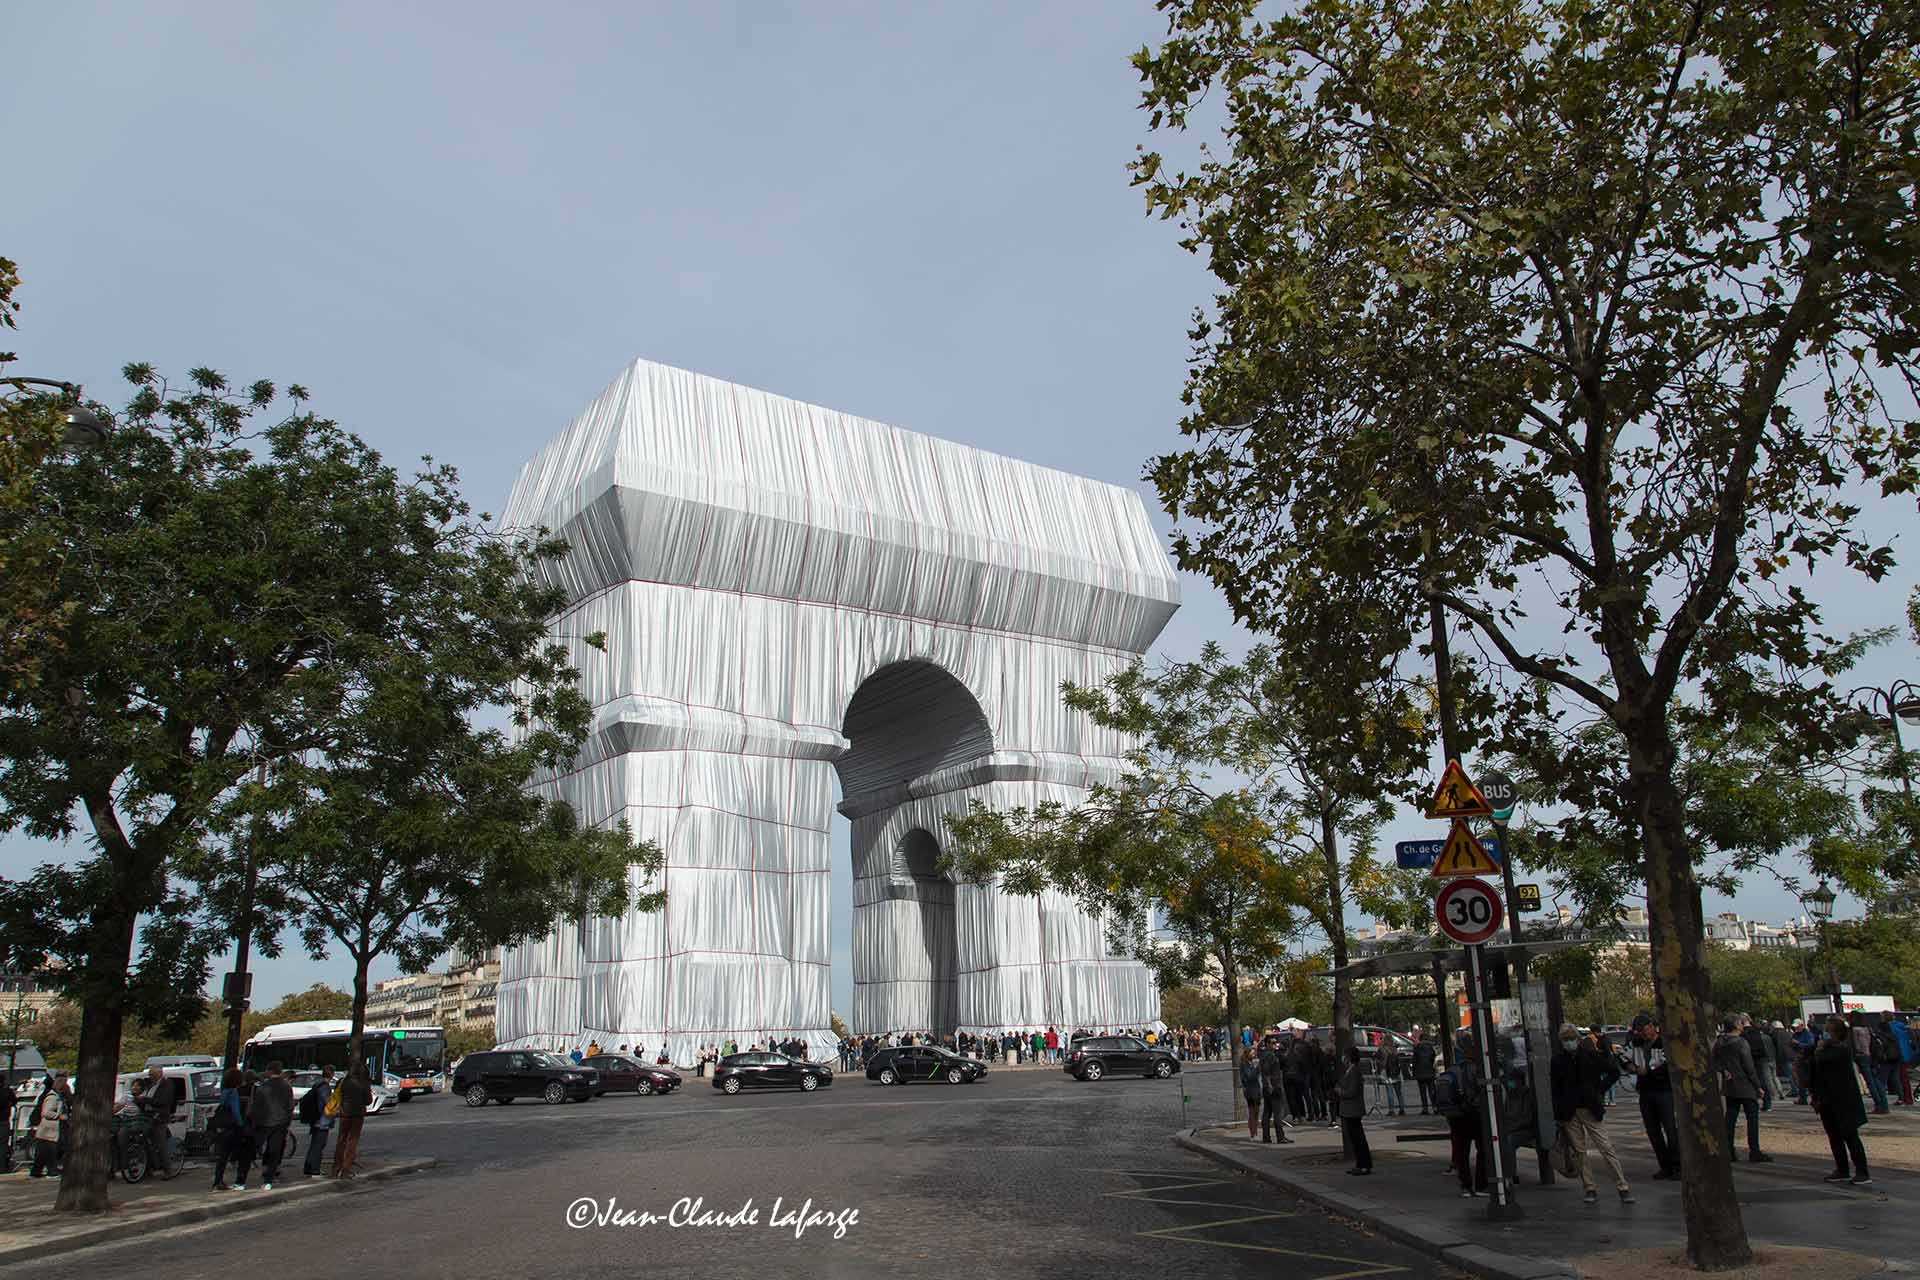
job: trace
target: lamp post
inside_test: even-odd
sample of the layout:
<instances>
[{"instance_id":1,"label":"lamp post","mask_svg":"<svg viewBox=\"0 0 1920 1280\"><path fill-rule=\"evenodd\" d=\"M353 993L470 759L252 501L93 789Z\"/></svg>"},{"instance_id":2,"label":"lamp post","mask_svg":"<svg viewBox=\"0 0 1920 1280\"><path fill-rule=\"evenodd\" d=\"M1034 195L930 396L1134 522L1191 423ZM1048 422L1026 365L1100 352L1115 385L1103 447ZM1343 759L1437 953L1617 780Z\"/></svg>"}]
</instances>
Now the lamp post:
<instances>
[{"instance_id":1,"label":"lamp post","mask_svg":"<svg viewBox=\"0 0 1920 1280\"><path fill-rule=\"evenodd\" d=\"M1817 934L1827 973L1831 1014L1842 1016L1841 995L1834 966L1827 926L1833 911L1836 896L1823 878L1817 888L1806 893L1802 900L1809 914L1815 921Z\"/></svg>"},{"instance_id":2,"label":"lamp post","mask_svg":"<svg viewBox=\"0 0 1920 1280\"><path fill-rule=\"evenodd\" d=\"M44 386L58 389L71 402L63 415L63 443L70 447L81 448L93 448L103 443L109 431L107 422L84 405L79 384L60 380L20 376L7 376L0 381L17 387Z\"/></svg>"},{"instance_id":3,"label":"lamp post","mask_svg":"<svg viewBox=\"0 0 1920 1280\"><path fill-rule=\"evenodd\" d=\"M1912 798L1911 772L1907 764L1900 727L1902 720L1911 725L1920 725L1920 684L1906 680L1897 680L1884 688L1869 686L1854 689L1849 697L1872 714L1885 720L1890 730L1895 749L1895 762L1904 793L1908 799Z\"/></svg>"}]
</instances>

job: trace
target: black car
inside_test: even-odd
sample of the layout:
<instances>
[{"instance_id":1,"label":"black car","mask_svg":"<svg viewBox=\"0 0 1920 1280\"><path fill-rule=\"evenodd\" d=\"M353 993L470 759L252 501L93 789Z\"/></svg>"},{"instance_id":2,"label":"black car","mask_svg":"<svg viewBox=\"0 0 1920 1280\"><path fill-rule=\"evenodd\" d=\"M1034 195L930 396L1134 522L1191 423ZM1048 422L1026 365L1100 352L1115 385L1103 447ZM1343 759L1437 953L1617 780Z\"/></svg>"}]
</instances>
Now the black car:
<instances>
[{"instance_id":1,"label":"black car","mask_svg":"<svg viewBox=\"0 0 1920 1280\"><path fill-rule=\"evenodd\" d=\"M950 1084L974 1083L987 1074L986 1064L935 1046L903 1046L881 1049L870 1058L866 1067L867 1078L886 1085L920 1082L944 1082Z\"/></svg>"},{"instance_id":2,"label":"black car","mask_svg":"<svg viewBox=\"0 0 1920 1280\"><path fill-rule=\"evenodd\" d=\"M541 1098L553 1105L569 1100L585 1101L601 1092L600 1074L590 1067L572 1062L558 1054L535 1050L497 1050L469 1054L461 1061L454 1075L453 1091L465 1098L469 1107L480 1107L490 1100L506 1105L518 1098Z\"/></svg>"},{"instance_id":3,"label":"black car","mask_svg":"<svg viewBox=\"0 0 1920 1280\"><path fill-rule=\"evenodd\" d=\"M1137 1074L1165 1079L1180 1071L1180 1062L1170 1051L1152 1046L1135 1037L1089 1037L1072 1046L1064 1065L1064 1071L1082 1081L1096 1081L1109 1074Z\"/></svg>"},{"instance_id":4,"label":"black car","mask_svg":"<svg viewBox=\"0 0 1920 1280\"><path fill-rule=\"evenodd\" d=\"M723 1056L716 1067L712 1081L713 1087L729 1094L736 1094L746 1088L797 1088L808 1092L833 1084L831 1068L775 1052L745 1052Z\"/></svg>"},{"instance_id":5,"label":"black car","mask_svg":"<svg viewBox=\"0 0 1920 1280\"><path fill-rule=\"evenodd\" d=\"M632 1092L642 1095L671 1093L682 1084L682 1076L666 1067L645 1063L629 1055L611 1053L595 1055L584 1060L584 1065L597 1071L600 1077L598 1095L603 1096L608 1092Z\"/></svg>"}]
</instances>

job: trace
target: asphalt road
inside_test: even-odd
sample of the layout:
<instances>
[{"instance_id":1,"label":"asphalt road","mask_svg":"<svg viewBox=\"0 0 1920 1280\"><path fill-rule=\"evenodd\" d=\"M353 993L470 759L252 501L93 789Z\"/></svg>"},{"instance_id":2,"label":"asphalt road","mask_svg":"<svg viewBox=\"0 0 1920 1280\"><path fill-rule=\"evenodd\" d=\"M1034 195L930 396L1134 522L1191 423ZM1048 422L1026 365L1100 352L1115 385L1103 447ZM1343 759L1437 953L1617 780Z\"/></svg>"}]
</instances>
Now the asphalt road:
<instances>
[{"instance_id":1,"label":"asphalt road","mask_svg":"<svg viewBox=\"0 0 1920 1280\"><path fill-rule=\"evenodd\" d=\"M617 1096L554 1107L531 1100L473 1110L451 1096L417 1099L368 1122L362 1149L370 1156L435 1156L437 1170L271 1211L65 1256L55 1270L92 1277L211 1278L268 1271L320 1275L429 1278L599 1274L607 1269L652 1277L949 1275L1162 1274L1337 1280L1386 1274L1434 1275L1437 1264L1395 1243L1363 1234L1279 1193L1170 1146L1168 1135L1183 1125L1182 1094L1191 1096L1190 1121L1219 1118L1229 1079L1224 1070L1201 1068L1166 1082L1117 1078L1085 1085L1056 1072L996 1072L978 1085L879 1087L854 1074L811 1096L794 1091L724 1097L698 1077L670 1097ZM0 1270L0 1276L45 1275L44 1262Z\"/></svg>"}]
</instances>

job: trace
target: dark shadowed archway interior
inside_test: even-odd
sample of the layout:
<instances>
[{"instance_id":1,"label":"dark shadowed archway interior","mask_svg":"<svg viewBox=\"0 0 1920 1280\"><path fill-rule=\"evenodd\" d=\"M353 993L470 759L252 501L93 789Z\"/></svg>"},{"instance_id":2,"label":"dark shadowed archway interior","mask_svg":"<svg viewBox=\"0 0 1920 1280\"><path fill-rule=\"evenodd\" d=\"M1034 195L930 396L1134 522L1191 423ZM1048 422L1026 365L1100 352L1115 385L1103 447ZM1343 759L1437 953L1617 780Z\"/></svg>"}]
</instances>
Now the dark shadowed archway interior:
<instances>
[{"instance_id":1,"label":"dark shadowed archway interior","mask_svg":"<svg viewBox=\"0 0 1920 1280\"><path fill-rule=\"evenodd\" d=\"M873 845L891 810L909 799L908 784L927 775L982 759L994 751L990 725L972 693L957 679L934 663L912 660L883 667L863 682L849 703L842 728L850 747L837 763L843 798L840 811L857 823L853 849L855 877L868 887L860 898L898 923L881 935L891 938L885 965L894 973L855 972L855 983L880 981L896 988L900 998L886 1003L900 1017L910 1016L912 1025L857 1027L859 1031L953 1031L958 1025L958 947L954 883L936 870L941 849L935 834L917 825L880 848Z\"/></svg>"}]
</instances>

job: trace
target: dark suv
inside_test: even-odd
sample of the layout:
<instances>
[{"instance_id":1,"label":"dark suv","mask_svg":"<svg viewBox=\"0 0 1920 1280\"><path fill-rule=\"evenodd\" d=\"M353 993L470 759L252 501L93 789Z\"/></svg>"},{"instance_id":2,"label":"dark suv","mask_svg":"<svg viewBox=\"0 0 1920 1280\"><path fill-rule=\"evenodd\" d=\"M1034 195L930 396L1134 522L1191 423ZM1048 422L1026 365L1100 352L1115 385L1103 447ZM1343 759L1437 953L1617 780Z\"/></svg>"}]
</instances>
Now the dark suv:
<instances>
[{"instance_id":1,"label":"dark suv","mask_svg":"<svg viewBox=\"0 0 1920 1280\"><path fill-rule=\"evenodd\" d=\"M985 1064L934 1046L903 1046L881 1049L869 1059L866 1066L866 1078L888 1085L918 1082L974 1083L988 1074Z\"/></svg>"},{"instance_id":2,"label":"dark suv","mask_svg":"<svg viewBox=\"0 0 1920 1280\"><path fill-rule=\"evenodd\" d=\"M1180 1071L1180 1062L1170 1051L1148 1045L1142 1040L1132 1037L1090 1037L1073 1044L1064 1065L1064 1071L1083 1081L1096 1081L1109 1074L1140 1074L1150 1077L1167 1078Z\"/></svg>"},{"instance_id":3,"label":"dark suv","mask_svg":"<svg viewBox=\"0 0 1920 1280\"><path fill-rule=\"evenodd\" d=\"M553 1105L569 1100L586 1101L602 1090L598 1071L569 1061L557 1053L525 1049L488 1051L469 1054L460 1063L454 1075L452 1090L465 1098L469 1107L482 1107L489 1099L506 1105L518 1098L541 1098Z\"/></svg>"}]
</instances>

